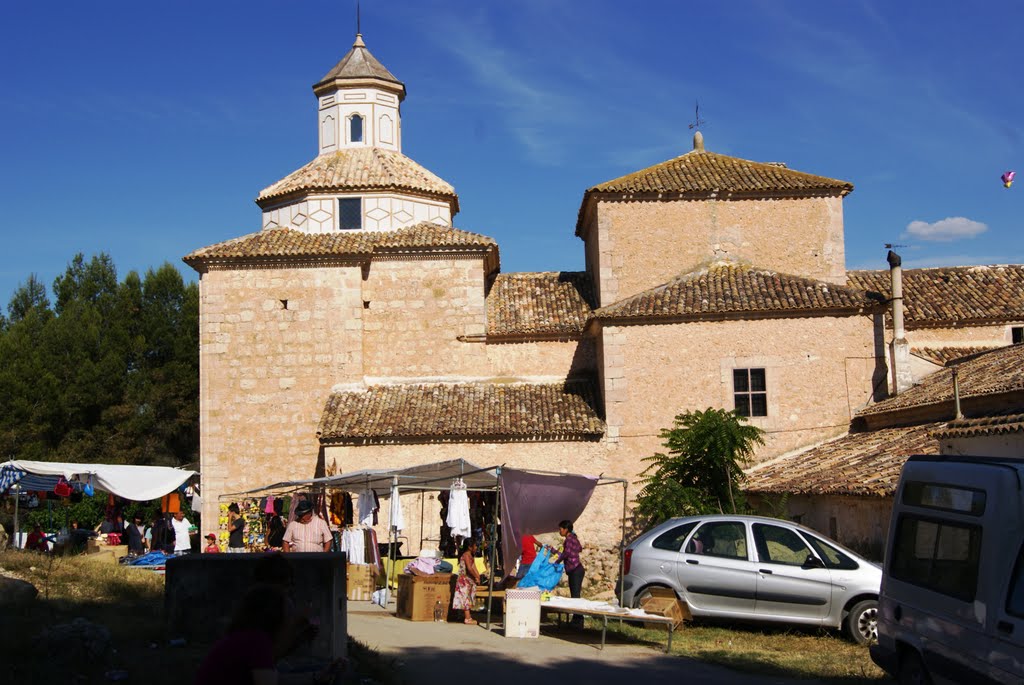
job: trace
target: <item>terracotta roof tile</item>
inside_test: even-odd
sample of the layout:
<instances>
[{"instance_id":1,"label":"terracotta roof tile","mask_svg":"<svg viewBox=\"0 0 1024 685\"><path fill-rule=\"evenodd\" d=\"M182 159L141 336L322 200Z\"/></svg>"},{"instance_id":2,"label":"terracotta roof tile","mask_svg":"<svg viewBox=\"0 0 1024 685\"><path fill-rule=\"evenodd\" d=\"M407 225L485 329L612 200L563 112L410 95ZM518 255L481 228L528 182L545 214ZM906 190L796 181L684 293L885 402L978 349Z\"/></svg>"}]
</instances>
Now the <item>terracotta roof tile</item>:
<instances>
[{"instance_id":1,"label":"terracotta roof tile","mask_svg":"<svg viewBox=\"0 0 1024 685\"><path fill-rule=\"evenodd\" d=\"M975 266L904 269L902 275L904 294L905 322L908 327L955 323L966 321L1024 321L1024 265L996 265L992 266ZM849 286L882 293L886 298L890 297L890 275L888 270L847 271Z\"/></svg>"},{"instance_id":2,"label":"terracotta roof tile","mask_svg":"<svg viewBox=\"0 0 1024 685\"><path fill-rule=\"evenodd\" d=\"M485 383L394 385L369 387L366 391L336 392L328 399L318 430L322 441L364 440L462 440L489 437L502 437L512 439L559 438L563 439L595 437L604 433L604 424L595 411L596 395L592 384L586 380L552 384L507 384Z\"/></svg>"},{"instance_id":3,"label":"terracotta roof tile","mask_svg":"<svg viewBox=\"0 0 1024 685\"><path fill-rule=\"evenodd\" d=\"M788 455L747 469L745 490L757 493L830 494L886 497L894 494L903 463L911 454L938 454L938 443L929 433L944 424L938 422L909 427L887 428L868 432L848 434L805 451Z\"/></svg>"},{"instance_id":4,"label":"terracotta roof tile","mask_svg":"<svg viewBox=\"0 0 1024 685\"><path fill-rule=\"evenodd\" d=\"M954 365L958 373L959 394L962 400L985 395L1024 390L1024 345L1014 345L990 351ZM900 411L915 407L953 401L952 367L947 367L925 377L920 384L898 395L869 406L857 413L859 417Z\"/></svg>"},{"instance_id":5,"label":"terracotta roof tile","mask_svg":"<svg viewBox=\"0 0 1024 685\"><path fill-rule=\"evenodd\" d=\"M1004 415L954 420L932 432L932 437L938 439L1010 434L1017 432L1024 432L1024 414L1015 413Z\"/></svg>"},{"instance_id":6,"label":"terracotta roof tile","mask_svg":"<svg viewBox=\"0 0 1024 685\"><path fill-rule=\"evenodd\" d=\"M670 193L674 196L705 197L712 193L720 197L728 195L746 197L782 197L847 194L853 190L853 185L848 182L791 170L780 164L756 162L701 150L694 150L678 157L591 187L585 193L577 226L577 235L581 233L583 210L589 197L596 194L651 194Z\"/></svg>"},{"instance_id":7,"label":"terracotta roof tile","mask_svg":"<svg viewBox=\"0 0 1024 685\"><path fill-rule=\"evenodd\" d=\"M707 268L680 276L667 283L597 310L593 313L596 319L617 319L659 317L680 317L698 319L706 316L760 312L782 312L790 314L825 310L855 312L882 306L881 300L859 290L834 284L747 266L728 263L718 263Z\"/></svg>"},{"instance_id":8,"label":"terracotta roof tile","mask_svg":"<svg viewBox=\"0 0 1024 685\"><path fill-rule=\"evenodd\" d=\"M498 275L487 295L488 337L552 334L576 336L581 334L595 302L591 280L586 272L543 272L539 273L507 273Z\"/></svg>"},{"instance_id":9,"label":"terracotta roof tile","mask_svg":"<svg viewBox=\"0 0 1024 685\"><path fill-rule=\"evenodd\" d=\"M287 195L315 191L320 192L397 191L409 191L446 200L451 204L453 214L458 212L458 198L452 186L401 153L374 147L348 148L319 156L301 168L261 191L256 201L261 207L273 200Z\"/></svg>"},{"instance_id":10,"label":"terracotta roof tile","mask_svg":"<svg viewBox=\"0 0 1024 685\"><path fill-rule=\"evenodd\" d=\"M267 259L293 258L358 257L398 250L422 250L465 251L486 253L498 250L496 242L491 238L457 229L424 222L408 228L391 231L350 231L326 233L310 233L284 228L268 229L202 248L184 257L183 261L193 266L207 262L234 262Z\"/></svg>"},{"instance_id":11,"label":"terracotta roof tile","mask_svg":"<svg viewBox=\"0 0 1024 685\"><path fill-rule=\"evenodd\" d=\"M998 348L993 346L982 347L976 346L965 346L963 347L949 347L933 348L929 347L915 348L911 348L911 354L936 364L943 365L961 358L990 351Z\"/></svg>"}]
</instances>

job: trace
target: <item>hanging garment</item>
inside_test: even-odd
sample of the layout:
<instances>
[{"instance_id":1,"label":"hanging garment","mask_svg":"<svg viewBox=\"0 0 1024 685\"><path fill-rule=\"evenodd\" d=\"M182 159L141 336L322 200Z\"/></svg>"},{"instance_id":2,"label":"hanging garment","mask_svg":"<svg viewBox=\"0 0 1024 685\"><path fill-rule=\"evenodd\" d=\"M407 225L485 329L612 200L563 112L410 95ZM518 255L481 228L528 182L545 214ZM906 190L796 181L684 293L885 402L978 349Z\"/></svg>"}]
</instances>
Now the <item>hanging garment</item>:
<instances>
[{"instance_id":1,"label":"hanging garment","mask_svg":"<svg viewBox=\"0 0 1024 685\"><path fill-rule=\"evenodd\" d=\"M390 523L391 528L401 531L405 528L404 517L399 494L400 491L397 487L393 487L391 492Z\"/></svg>"},{"instance_id":2,"label":"hanging garment","mask_svg":"<svg viewBox=\"0 0 1024 685\"><path fill-rule=\"evenodd\" d=\"M273 498L267 497L262 501L263 509L264 514L274 514Z\"/></svg>"},{"instance_id":3,"label":"hanging garment","mask_svg":"<svg viewBox=\"0 0 1024 685\"><path fill-rule=\"evenodd\" d=\"M351 564L363 564L367 563L365 556L364 538L362 529L346 528L341 533L341 551L347 553L347 562Z\"/></svg>"},{"instance_id":4,"label":"hanging garment","mask_svg":"<svg viewBox=\"0 0 1024 685\"><path fill-rule=\"evenodd\" d=\"M334 526L343 527L351 523L351 520L346 519L344 503L345 495L340 491L335 491L331 493L330 506L330 521Z\"/></svg>"},{"instance_id":5,"label":"hanging garment","mask_svg":"<svg viewBox=\"0 0 1024 685\"><path fill-rule=\"evenodd\" d=\"M452 484L450 491L446 523L451 529L451 535L465 538L470 537L472 531L468 494L465 484L459 479Z\"/></svg>"},{"instance_id":6,"label":"hanging garment","mask_svg":"<svg viewBox=\"0 0 1024 685\"><path fill-rule=\"evenodd\" d=\"M376 499L372 490L366 489L358 495L358 524L369 526L375 523L374 518L376 503Z\"/></svg>"},{"instance_id":7,"label":"hanging garment","mask_svg":"<svg viewBox=\"0 0 1024 685\"><path fill-rule=\"evenodd\" d=\"M164 495L161 499L161 510L165 513L172 514L181 511L180 504L180 498L179 493L175 491Z\"/></svg>"}]
</instances>

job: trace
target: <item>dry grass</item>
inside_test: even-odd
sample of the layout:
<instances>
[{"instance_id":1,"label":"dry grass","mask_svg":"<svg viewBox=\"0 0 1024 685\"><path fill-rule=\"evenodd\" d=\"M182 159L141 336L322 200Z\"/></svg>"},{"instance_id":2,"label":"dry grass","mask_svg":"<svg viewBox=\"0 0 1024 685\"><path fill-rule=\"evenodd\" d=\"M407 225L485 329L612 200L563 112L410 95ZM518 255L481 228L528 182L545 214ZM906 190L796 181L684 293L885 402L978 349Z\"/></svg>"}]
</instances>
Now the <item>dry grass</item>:
<instances>
[{"instance_id":1,"label":"dry grass","mask_svg":"<svg viewBox=\"0 0 1024 685\"><path fill-rule=\"evenodd\" d=\"M755 672L763 675L810 679L837 684L865 683L885 680L887 676L871 660L867 648L855 645L830 632L815 630L790 630L739 625L722 626L704 625L688 625L674 632L672 653L748 672ZM663 646L666 638L664 629L644 629L628 623L613 627L610 622L608 631L622 634L631 640L644 641Z\"/></svg>"}]
</instances>

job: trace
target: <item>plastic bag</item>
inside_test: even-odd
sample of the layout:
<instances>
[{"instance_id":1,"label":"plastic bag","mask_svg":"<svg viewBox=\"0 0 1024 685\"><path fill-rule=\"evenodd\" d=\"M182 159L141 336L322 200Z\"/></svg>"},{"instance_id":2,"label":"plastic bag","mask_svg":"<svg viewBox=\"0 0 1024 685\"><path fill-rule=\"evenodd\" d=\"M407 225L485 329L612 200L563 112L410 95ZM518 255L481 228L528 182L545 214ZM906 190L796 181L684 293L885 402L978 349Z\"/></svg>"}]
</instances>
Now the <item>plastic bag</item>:
<instances>
[{"instance_id":1,"label":"plastic bag","mask_svg":"<svg viewBox=\"0 0 1024 685\"><path fill-rule=\"evenodd\" d=\"M550 560L550 553L546 548L534 559L527 572L517 585L518 588L538 588L543 591L549 591L555 588L558 584L564 571L564 565L560 563L554 565Z\"/></svg>"},{"instance_id":2,"label":"plastic bag","mask_svg":"<svg viewBox=\"0 0 1024 685\"><path fill-rule=\"evenodd\" d=\"M374 591L371 595L371 602L382 607L386 608L390 598L390 591L386 588L385 588Z\"/></svg>"}]
</instances>

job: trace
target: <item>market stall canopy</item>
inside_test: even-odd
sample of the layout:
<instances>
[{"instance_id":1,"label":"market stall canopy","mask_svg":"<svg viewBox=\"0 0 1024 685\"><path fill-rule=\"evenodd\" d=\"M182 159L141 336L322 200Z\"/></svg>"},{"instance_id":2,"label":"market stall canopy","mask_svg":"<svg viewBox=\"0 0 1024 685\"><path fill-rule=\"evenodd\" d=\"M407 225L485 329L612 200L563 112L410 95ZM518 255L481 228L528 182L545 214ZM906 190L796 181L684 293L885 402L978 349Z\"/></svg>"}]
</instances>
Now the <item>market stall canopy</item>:
<instances>
[{"instance_id":1,"label":"market stall canopy","mask_svg":"<svg viewBox=\"0 0 1024 685\"><path fill-rule=\"evenodd\" d=\"M223 495L222 498L286 493L309 489L333 489L354 492L372 490L380 497L389 497L395 482L401 490L446 490L454 479L461 478L469 490L494 490L498 483L497 467L482 468L462 459L452 460L396 469L366 469L338 475L304 480L283 481L247 491Z\"/></svg>"},{"instance_id":2,"label":"market stall canopy","mask_svg":"<svg viewBox=\"0 0 1024 685\"><path fill-rule=\"evenodd\" d=\"M146 501L159 498L177 489L190 478L198 474L194 471L169 467L71 463L12 460L0 464L0 492L4 492L15 484L22 484L25 489L38 488L40 483L56 483L61 476L69 482L78 481L91 483L93 487L125 499L136 501Z\"/></svg>"}]
</instances>

